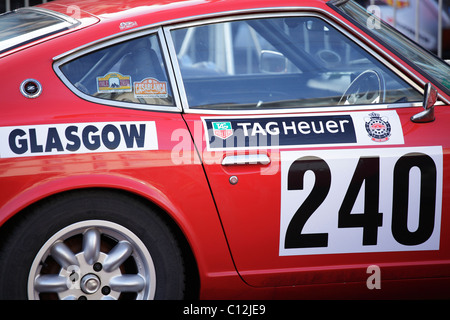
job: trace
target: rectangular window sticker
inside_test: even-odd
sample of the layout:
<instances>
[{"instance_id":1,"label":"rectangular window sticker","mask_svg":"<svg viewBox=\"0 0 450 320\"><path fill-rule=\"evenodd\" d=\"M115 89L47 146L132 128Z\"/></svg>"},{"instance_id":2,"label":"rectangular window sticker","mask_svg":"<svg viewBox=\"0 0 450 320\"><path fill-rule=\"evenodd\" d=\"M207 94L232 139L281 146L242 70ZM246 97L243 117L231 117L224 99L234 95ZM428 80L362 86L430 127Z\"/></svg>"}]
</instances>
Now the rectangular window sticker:
<instances>
[{"instance_id":1,"label":"rectangular window sticker","mask_svg":"<svg viewBox=\"0 0 450 320\"><path fill-rule=\"evenodd\" d=\"M97 77L97 93L111 93L118 92L116 93L130 92L132 91L131 82L131 76L125 75L120 74L122 73L112 72L114 73L109 73L102 77Z\"/></svg>"},{"instance_id":2,"label":"rectangular window sticker","mask_svg":"<svg viewBox=\"0 0 450 320\"><path fill-rule=\"evenodd\" d=\"M134 96L137 98L168 98L167 87L167 83L153 78L147 78L141 81L133 83L134 87Z\"/></svg>"},{"instance_id":3,"label":"rectangular window sticker","mask_svg":"<svg viewBox=\"0 0 450 320\"><path fill-rule=\"evenodd\" d=\"M249 150L253 149L322 147L327 146L382 145L404 144L403 132L400 120L396 111L382 111L375 112L327 113L308 115L296 115L221 117L202 117L205 130L208 150Z\"/></svg>"}]
</instances>

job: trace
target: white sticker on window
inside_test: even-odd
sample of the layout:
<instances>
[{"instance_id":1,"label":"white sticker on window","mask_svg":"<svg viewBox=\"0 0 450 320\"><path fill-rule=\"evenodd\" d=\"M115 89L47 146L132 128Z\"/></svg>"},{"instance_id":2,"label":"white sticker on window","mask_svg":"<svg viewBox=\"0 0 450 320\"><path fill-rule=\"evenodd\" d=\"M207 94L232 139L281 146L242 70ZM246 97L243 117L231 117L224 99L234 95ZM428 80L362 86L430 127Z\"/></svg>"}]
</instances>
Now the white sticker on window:
<instances>
[{"instance_id":1,"label":"white sticker on window","mask_svg":"<svg viewBox=\"0 0 450 320\"><path fill-rule=\"evenodd\" d=\"M162 81L152 78L147 78L139 82L134 82L134 96L137 98L168 98L167 87L167 82Z\"/></svg>"},{"instance_id":2,"label":"white sticker on window","mask_svg":"<svg viewBox=\"0 0 450 320\"><path fill-rule=\"evenodd\" d=\"M97 93L117 93L130 92L132 91L131 82L131 76L127 75L123 75L119 73L113 72L114 73L109 73L102 77L97 77Z\"/></svg>"}]
</instances>

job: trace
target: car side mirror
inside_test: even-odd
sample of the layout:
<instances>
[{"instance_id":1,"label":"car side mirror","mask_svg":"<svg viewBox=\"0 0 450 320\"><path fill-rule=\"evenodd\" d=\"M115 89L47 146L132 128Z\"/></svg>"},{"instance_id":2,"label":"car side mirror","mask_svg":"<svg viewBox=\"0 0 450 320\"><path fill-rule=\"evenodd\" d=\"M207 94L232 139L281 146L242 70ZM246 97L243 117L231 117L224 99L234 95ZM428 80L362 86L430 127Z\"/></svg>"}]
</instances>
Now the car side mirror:
<instances>
[{"instance_id":1,"label":"car side mirror","mask_svg":"<svg viewBox=\"0 0 450 320\"><path fill-rule=\"evenodd\" d=\"M421 112L412 116L411 119L412 122L421 123L431 122L435 120L434 110L434 106L437 100L438 94L437 89L430 83L426 83L424 90L424 96L423 105L424 111Z\"/></svg>"},{"instance_id":2,"label":"car side mirror","mask_svg":"<svg viewBox=\"0 0 450 320\"><path fill-rule=\"evenodd\" d=\"M267 50L263 50L261 51L260 60L260 70L265 73L282 73L286 72L286 59L283 54L280 53L275 51Z\"/></svg>"}]
</instances>

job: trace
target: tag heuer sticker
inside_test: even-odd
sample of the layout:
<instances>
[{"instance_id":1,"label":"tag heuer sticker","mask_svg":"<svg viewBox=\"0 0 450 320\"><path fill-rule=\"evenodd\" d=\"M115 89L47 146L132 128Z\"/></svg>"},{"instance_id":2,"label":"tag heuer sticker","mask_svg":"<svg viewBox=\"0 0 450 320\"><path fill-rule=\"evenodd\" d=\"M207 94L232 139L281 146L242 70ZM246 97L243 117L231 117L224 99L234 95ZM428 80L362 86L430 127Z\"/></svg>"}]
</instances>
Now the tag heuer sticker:
<instances>
[{"instance_id":1,"label":"tag heuer sticker","mask_svg":"<svg viewBox=\"0 0 450 320\"><path fill-rule=\"evenodd\" d=\"M366 122L365 127L369 136L371 137L372 141L379 142L384 142L388 140L391 134L391 126L389 122L387 117L382 117L378 114L374 112L369 114L369 118L365 118Z\"/></svg>"},{"instance_id":2,"label":"tag heuer sticker","mask_svg":"<svg viewBox=\"0 0 450 320\"><path fill-rule=\"evenodd\" d=\"M102 77L97 77L97 92L100 93L125 92L132 92L131 81L131 76L123 75L119 73L113 73L109 73Z\"/></svg>"},{"instance_id":3,"label":"tag heuer sticker","mask_svg":"<svg viewBox=\"0 0 450 320\"><path fill-rule=\"evenodd\" d=\"M287 114L278 115L240 116L212 116L202 117L208 150L238 150L275 149L352 146L399 145L404 144L404 138L402 124L396 110L381 110L377 112L365 111L342 113Z\"/></svg>"},{"instance_id":4,"label":"tag heuer sticker","mask_svg":"<svg viewBox=\"0 0 450 320\"><path fill-rule=\"evenodd\" d=\"M212 122L213 129L214 135L222 139L226 139L232 135L233 133L231 122Z\"/></svg>"},{"instance_id":5,"label":"tag heuer sticker","mask_svg":"<svg viewBox=\"0 0 450 320\"><path fill-rule=\"evenodd\" d=\"M136 98L168 98L167 87L167 83L153 78L147 78L141 81L133 83L134 87L134 94Z\"/></svg>"}]
</instances>

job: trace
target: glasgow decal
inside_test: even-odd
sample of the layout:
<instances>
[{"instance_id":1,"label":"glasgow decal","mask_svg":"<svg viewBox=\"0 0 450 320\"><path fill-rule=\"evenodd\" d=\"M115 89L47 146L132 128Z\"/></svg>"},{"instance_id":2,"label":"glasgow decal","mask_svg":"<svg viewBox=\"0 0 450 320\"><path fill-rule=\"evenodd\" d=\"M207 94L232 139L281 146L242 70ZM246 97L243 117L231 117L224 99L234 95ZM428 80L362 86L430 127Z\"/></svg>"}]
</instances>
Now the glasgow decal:
<instances>
[{"instance_id":1,"label":"glasgow decal","mask_svg":"<svg viewBox=\"0 0 450 320\"><path fill-rule=\"evenodd\" d=\"M0 127L0 158L6 158L47 155L80 153L103 152L147 150L158 150L158 143L155 122L114 122L61 124L45 125L5 127Z\"/></svg>"}]
</instances>

